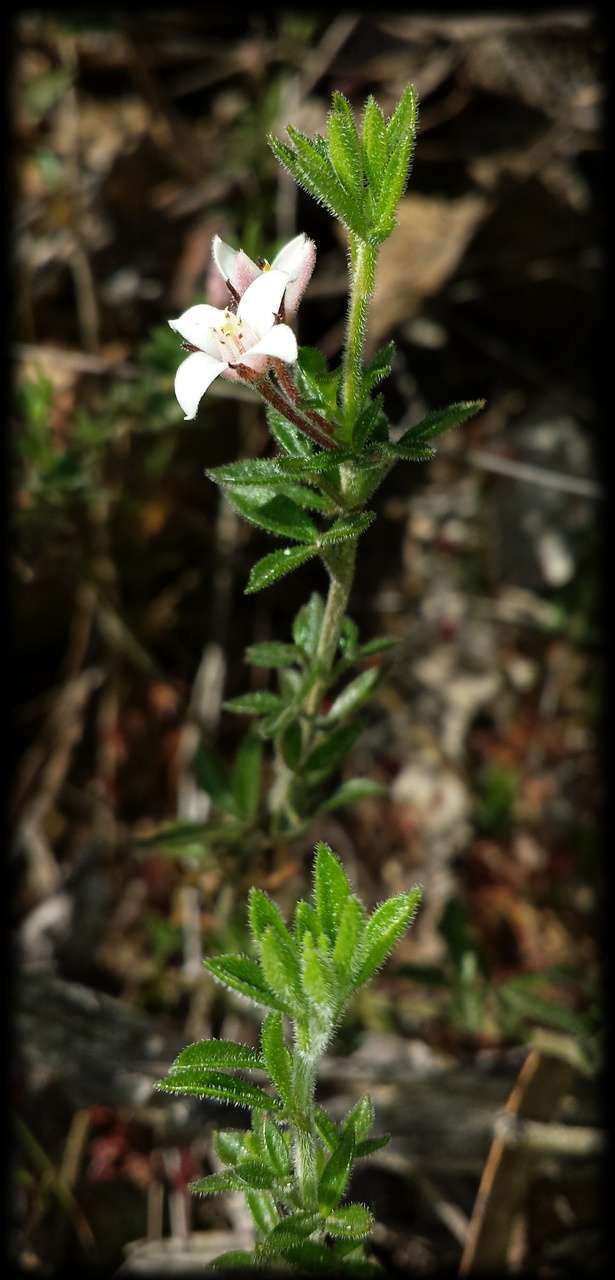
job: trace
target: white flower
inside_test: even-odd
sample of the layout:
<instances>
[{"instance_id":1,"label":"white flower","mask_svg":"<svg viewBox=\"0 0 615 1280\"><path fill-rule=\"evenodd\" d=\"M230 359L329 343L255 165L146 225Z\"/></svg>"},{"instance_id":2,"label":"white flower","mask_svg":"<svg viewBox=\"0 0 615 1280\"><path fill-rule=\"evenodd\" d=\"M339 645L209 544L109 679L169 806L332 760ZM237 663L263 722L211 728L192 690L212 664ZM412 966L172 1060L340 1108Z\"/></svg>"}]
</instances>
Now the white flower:
<instances>
[{"instance_id":1,"label":"white flower","mask_svg":"<svg viewBox=\"0 0 615 1280\"><path fill-rule=\"evenodd\" d=\"M288 325L276 322L288 281L286 273L271 269L260 274L245 290L239 301L236 314L205 304L193 305L176 320L169 321L170 327L182 337L193 351L178 369L175 380L175 393L187 421L195 418L200 400L216 377L222 374L233 381L240 378L235 366L244 365L256 373L263 371L272 357L290 363L296 361L298 352L295 335Z\"/></svg>"},{"instance_id":2,"label":"white flower","mask_svg":"<svg viewBox=\"0 0 615 1280\"><path fill-rule=\"evenodd\" d=\"M274 258L271 265L267 264L262 268L252 261L243 250L235 250L215 235L212 244L213 258L223 278L240 298L250 285L264 273L274 271L283 272L288 282L284 302L286 315L291 316L295 313L313 271L316 258L316 245L302 232L285 245Z\"/></svg>"}]
</instances>

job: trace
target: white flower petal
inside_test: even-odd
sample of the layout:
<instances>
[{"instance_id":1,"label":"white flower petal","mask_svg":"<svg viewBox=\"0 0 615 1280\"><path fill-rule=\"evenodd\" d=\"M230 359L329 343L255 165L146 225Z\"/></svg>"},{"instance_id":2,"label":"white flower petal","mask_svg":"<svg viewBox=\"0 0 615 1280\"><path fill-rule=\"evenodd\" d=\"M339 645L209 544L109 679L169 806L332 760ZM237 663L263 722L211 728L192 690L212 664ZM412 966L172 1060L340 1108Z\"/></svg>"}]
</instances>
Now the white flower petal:
<instances>
[{"instance_id":1,"label":"white flower petal","mask_svg":"<svg viewBox=\"0 0 615 1280\"><path fill-rule=\"evenodd\" d=\"M201 352L197 352L190 355L178 368L175 379L175 394L187 421L195 418L200 401L214 379L227 368L226 363Z\"/></svg>"},{"instance_id":2,"label":"white flower petal","mask_svg":"<svg viewBox=\"0 0 615 1280\"><path fill-rule=\"evenodd\" d=\"M280 359L288 363L294 363L297 359L298 354L297 341L293 330L285 324L274 325L249 351L244 353L243 362L250 365L253 356L266 355Z\"/></svg>"},{"instance_id":3,"label":"white flower petal","mask_svg":"<svg viewBox=\"0 0 615 1280\"><path fill-rule=\"evenodd\" d=\"M258 338L262 338L273 325L275 316L278 312L287 283L286 274L272 269L261 274L247 289L239 301L237 315L248 324Z\"/></svg>"},{"instance_id":4,"label":"white flower petal","mask_svg":"<svg viewBox=\"0 0 615 1280\"><path fill-rule=\"evenodd\" d=\"M311 243L305 233L301 233L284 245L272 261L272 269L286 272L291 280L300 274L307 254L311 254Z\"/></svg>"},{"instance_id":5,"label":"white flower petal","mask_svg":"<svg viewBox=\"0 0 615 1280\"><path fill-rule=\"evenodd\" d=\"M220 355L217 339L211 329L223 325L225 317L224 311L206 304L198 304L191 307L175 320L168 322L171 328L192 345L216 358Z\"/></svg>"},{"instance_id":6,"label":"white flower petal","mask_svg":"<svg viewBox=\"0 0 615 1280\"><path fill-rule=\"evenodd\" d=\"M212 252L214 260L224 280L232 281L232 276L238 251L234 249L223 241L220 236L215 235L212 242Z\"/></svg>"}]
</instances>

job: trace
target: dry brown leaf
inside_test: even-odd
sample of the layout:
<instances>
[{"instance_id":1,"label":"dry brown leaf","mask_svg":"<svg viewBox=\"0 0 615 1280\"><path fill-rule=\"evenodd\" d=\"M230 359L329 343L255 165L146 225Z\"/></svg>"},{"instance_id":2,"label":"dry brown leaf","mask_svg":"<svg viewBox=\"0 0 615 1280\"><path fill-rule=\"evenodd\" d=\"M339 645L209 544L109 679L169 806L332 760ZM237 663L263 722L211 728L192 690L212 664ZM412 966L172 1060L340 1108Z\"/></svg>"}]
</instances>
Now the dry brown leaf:
<instances>
[{"instance_id":1,"label":"dry brown leaf","mask_svg":"<svg viewBox=\"0 0 615 1280\"><path fill-rule=\"evenodd\" d=\"M399 207L395 231L383 246L379 258L376 287L370 307L369 324L370 348L376 347L401 322L415 316L422 299L437 293L458 265L472 236L489 211L490 205L484 197L471 195L449 200L414 194L405 198Z\"/></svg>"}]
</instances>

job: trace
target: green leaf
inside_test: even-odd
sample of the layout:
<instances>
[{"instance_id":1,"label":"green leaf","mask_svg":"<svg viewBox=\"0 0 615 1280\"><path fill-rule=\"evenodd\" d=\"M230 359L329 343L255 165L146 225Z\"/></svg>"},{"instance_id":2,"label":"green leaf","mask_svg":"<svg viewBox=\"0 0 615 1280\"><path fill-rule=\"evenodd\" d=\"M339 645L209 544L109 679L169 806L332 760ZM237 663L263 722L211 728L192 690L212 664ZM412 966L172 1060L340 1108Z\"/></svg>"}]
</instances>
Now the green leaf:
<instances>
[{"instance_id":1,"label":"green leaf","mask_svg":"<svg viewBox=\"0 0 615 1280\"><path fill-rule=\"evenodd\" d=\"M395 896L378 907L367 924L362 947L357 959L357 966L355 970L353 984L355 988L367 981L382 965L399 940L411 925L421 900L422 889L416 885L412 890Z\"/></svg>"},{"instance_id":2,"label":"green leaf","mask_svg":"<svg viewBox=\"0 0 615 1280\"><path fill-rule=\"evenodd\" d=\"M355 1159L365 1158L388 1145L390 1138L389 1133L378 1137L363 1140L357 1144L355 1151Z\"/></svg>"},{"instance_id":3,"label":"green leaf","mask_svg":"<svg viewBox=\"0 0 615 1280\"><path fill-rule=\"evenodd\" d=\"M190 1096L208 1097L251 1108L261 1108L269 1110L277 1110L281 1108L281 1103L257 1086L238 1077L227 1075L221 1072L193 1070L184 1069L156 1083L155 1087L158 1091Z\"/></svg>"},{"instance_id":4,"label":"green leaf","mask_svg":"<svg viewBox=\"0 0 615 1280\"><path fill-rule=\"evenodd\" d=\"M361 450L374 436L377 440L388 439L388 423L383 407L383 397L379 395L376 399L367 403L362 410L353 428L353 442L357 450Z\"/></svg>"},{"instance_id":5,"label":"green leaf","mask_svg":"<svg viewBox=\"0 0 615 1280\"><path fill-rule=\"evenodd\" d=\"M329 732L324 740L317 744L308 755L302 767L302 773L307 774L312 773L320 779L325 777L338 767L350 749L361 730L361 724L356 719Z\"/></svg>"},{"instance_id":6,"label":"green leaf","mask_svg":"<svg viewBox=\"0 0 615 1280\"><path fill-rule=\"evenodd\" d=\"M319 808L319 812L329 812L355 803L362 799L370 797L378 797L388 794L387 788L381 784L366 778L356 778L345 781Z\"/></svg>"},{"instance_id":7,"label":"green leaf","mask_svg":"<svg viewBox=\"0 0 615 1280\"><path fill-rule=\"evenodd\" d=\"M293 637L296 645L310 657L316 653L324 615L324 601L318 593L313 592L307 604L300 609L295 618L293 625Z\"/></svg>"},{"instance_id":8,"label":"green leaf","mask_svg":"<svg viewBox=\"0 0 615 1280\"><path fill-rule=\"evenodd\" d=\"M219 1067L227 1069L263 1069L263 1061L258 1052L249 1046L226 1040L211 1039L193 1043L184 1048L171 1065L171 1072L188 1068L208 1070Z\"/></svg>"},{"instance_id":9,"label":"green leaf","mask_svg":"<svg viewBox=\"0 0 615 1280\"><path fill-rule=\"evenodd\" d=\"M295 911L294 928L294 936L299 944L308 929L315 938L319 932L319 922L315 911L308 903L301 899L297 903Z\"/></svg>"},{"instance_id":10,"label":"green leaf","mask_svg":"<svg viewBox=\"0 0 615 1280\"><path fill-rule=\"evenodd\" d=\"M214 1133L214 1148L219 1159L227 1165L235 1165L245 1154L245 1146L246 1130L221 1130ZM255 1115L263 1115L263 1112L259 1111Z\"/></svg>"},{"instance_id":11,"label":"green leaf","mask_svg":"<svg viewBox=\"0 0 615 1280\"><path fill-rule=\"evenodd\" d=\"M275 409L267 404L266 413L268 426L276 442L289 456L297 458L308 458L314 454L314 447L308 437L298 428L287 420Z\"/></svg>"},{"instance_id":12,"label":"green leaf","mask_svg":"<svg viewBox=\"0 0 615 1280\"><path fill-rule=\"evenodd\" d=\"M242 1161L237 1164L233 1172L249 1187L256 1190L268 1190L275 1186L276 1178L272 1170L262 1162L256 1159Z\"/></svg>"},{"instance_id":13,"label":"green leaf","mask_svg":"<svg viewBox=\"0 0 615 1280\"><path fill-rule=\"evenodd\" d=\"M277 642L261 642L247 647L244 656L246 661L252 665L264 668L283 668L295 665L301 660L300 650L294 645Z\"/></svg>"},{"instance_id":14,"label":"green leaf","mask_svg":"<svg viewBox=\"0 0 615 1280\"><path fill-rule=\"evenodd\" d=\"M395 444L390 446L398 457L403 458L424 446L433 438L452 428L460 425L481 411L485 404L483 400L456 403L440 410L434 410L418 423L403 434Z\"/></svg>"},{"instance_id":15,"label":"green leaf","mask_svg":"<svg viewBox=\"0 0 615 1280\"><path fill-rule=\"evenodd\" d=\"M215 1173L188 1184L188 1188L191 1193L198 1195L205 1196L222 1192L234 1191L242 1189L242 1184L239 1178L232 1172Z\"/></svg>"},{"instance_id":16,"label":"green leaf","mask_svg":"<svg viewBox=\"0 0 615 1280\"><path fill-rule=\"evenodd\" d=\"M361 1240L368 1236L374 1227L374 1218L372 1214L364 1205L354 1204L337 1208L333 1213L329 1214L324 1225L327 1233L337 1238Z\"/></svg>"},{"instance_id":17,"label":"green leaf","mask_svg":"<svg viewBox=\"0 0 615 1280\"><path fill-rule=\"evenodd\" d=\"M244 1196L253 1219L259 1232L266 1237L272 1231L279 1220L279 1215L271 1191L252 1189L244 1189Z\"/></svg>"},{"instance_id":18,"label":"green leaf","mask_svg":"<svg viewBox=\"0 0 615 1280\"><path fill-rule=\"evenodd\" d=\"M260 943L261 963L266 982L281 1000L287 1003L294 999L301 1003L301 988L298 962L293 945L289 945L271 925L266 928Z\"/></svg>"},{"instance_id":19,"label":"green leaf","mask_svg":"<svg viewBox=\"0 0 615 1280\"><path fill-rule=\"evenodd\" d=\"M280 1251L282 1257L300 1271L331 1273L334 1262L331 1252L321 1245L309 1240L297 1240Z\"/></svg>"},{"instance_id":20,"label":"green leaf","mask_svg":"<svg viewBox=\"0 0 615 1280\"><path fill-rule=\"evenodd\" d=\"M360 945L365 924L365 913L361 903L353 896L349 896L344 904L339 920L333 954L333 963L344 982L349 981L352 974L352 969L355 956Z\"/></svg>"},{"instance_id":21,"label":"green leaf","mask_svg":"<svg viewBox=\"0 0 615 1280\"><path fill-rule=\"evenodd\" d=\"M261 1137L262 1149L277 1178L284 1180L290 1176L291 1164L288 1146L282 1133L276 1124L263 1112L256 1112L254 1117L260 1117L262 1121Z\"/></svg>"},{"instance_id":22,"label":"green leaf","mask_svg":"<svg viewBox=\"0 0 615 1280\"><path fill-rule=\"evenodd\" d=\"M224 709L236 714L260 715L281 709L282 703L279 696L267 690L260 690L253 693L244 694L232 699L223 702Z\"/></svg>"},{"instance_id":23,"label":"green leaf","mask_svg":"<svg viewBox=\"0 0 615 1280\"><path fill-rule=\"evenodd\" d=\"M340 542L355 539L368 529L375 519L375 512L364 512L359 514L346 516L339 519L327 530L319 534L318 547L324 547L334 545Z\"/></svg>"},{"instance_id":24,"label":"green leaf","mask_svg":"<svg viewBox=\"0 0 615 1280\"><path fill-rule=\"evenodd\" d=\"M366 1138L375 1120L375 1110L373 1102L370 1096L366 1094L357 1101L347 1114L343 1122L343 1127L352 1126L356 1144Z\"/></svg>"},{"instance_id":25,"label":"green leaf","mask_svg":"<svg viewBox=\"0 0 615 1280\"><path fill-rule=\"evenodd\" d=\"M262 1054L270 1077L287 1106L292 1106L292 1057L284 1041L282 1019L280 1013L270 1013L264 1021L261 1034Z\"/></svg>"},{"instance_id":26,"label":"green leaf","mask_svg":"<svg viewBox=\"0 0 615 1280\"><path fill-rule=\"evenodd\" d=\"M283 548L265 556L253 566L245 590L245 594L251 594L275 583L278 579L297 568L318 553L318 547Z\"/></svg>"},{"instance_id":27,"label":"green leaf","mask_svg":"<svg viewBox=\"0 0 615 1280\"><path fill-rule=\"evenodd\" d=\"M399 148L406 144L409 137L413 140L416 129L418 109L416 90L410 83L406 88L397 106L386 127L386 139L388 154L392 154Z\"/></svg>"},{"instance_id":28,"label":"green leaf","mask_svg":"<svg viewBox=\"0 0 615 1280\"><path fill-rule=\"evenodd\" d=\"M208 1264L209 1267L218 1270L225 1270L227 1269L240 1272L244 1269L258 1269L262 1267L262 1262L255 1253L244 1250L230 1250L220 1255Z\"/></svg>"},{"instance_id":29,"label":"green leaf","mask_svg":"<svg viewBox=\"0 0 615 1280\"><path fill-rule=\"evenodd\" d=\"M324 958L317 949L311 932L305 931L302 942L302 979L303 989L307 997L317 1006L328 1007L333 1003L334 995L329 967Z\"/></svg>"},{"instance_id":30,"label":"green leaf","mask_svg":"<svg viewBox=\"0 0 615 1280\"><path fill-rule=\"evenodd\" d=\"M217 484L224 487L237 486L244 488L254 485L261 486L277 486L283 478L282 460L275 458L263 459L247 459L225 464L216 468L206 470L206 475Z\"/></svg>"},{"instance_id":31,"label":"green leaf","mask_svg":"<svg viewBox=\"0 0 615 1280\"><path fill-rule=\"evenodd\" d=\"M299 350L296 377L297 384L305 404L321 410L327 417L335 419L338 409L338 396L341 378L341 368L330 370L324 357L318 349L303 345Z\"/></svg>"},{"instance_id":32,"label":"green leaf","mask_svg":"<svg viewBox=\"0 0 615 1280\"><path fill-rule=\"evenodd\" d=\"M340 1136L336 1125L326 1111L322 1108L316 1106L315 1111L315 1123L320 1137L331 1153L337 1148Z\"/></svg>"},{"instance_id":33,"label":"green leaf","mask_svg":"<svg viewBox=\"0 0 615 1280\"><path fill-rule=\"evenodd\" d=\"M210 796L213 802L230 813L236 814L236 808L231 791L229 778L227 769L219 756L212 748L207 748L201 743L198 747L194 757L192 768L197 785Z\"/></svg>"},{"instance_id":34,"label":"green leaf","mask_svg":"<svg viewBox=\"0 0 615 1280\"><path fill-rule=\"evenodd\" d=\"M373 195L377 197L380 190L387 158L386 125L382 111L372 95L369 96L365 105L362 134L364 166Z\"/></svg>"},{"instance_id":35,"label":"green leaf","mask_svg":"<svg viewBox=\"0 0 615 1280\"><path fill-rule=\"evenodd\" d=\"M269 1252L277 1252L293 1244L295 1240L308 1236L315 1230L322 1227L322 1219L320 1214L308 1211L300 1211L283 1217L274 1229L263 1243L263 1247Z\"/></svg>"},{"instance_id":36,"label":"green leaf","mask_svg":"<svg viewBox=\"0 0 615 1280\"><path fill-rule=\"evenodd\" d=\"M364 671L349 683L338 695L335 699L325 718L325 724L333 723L347 718L357 710L372 694L382 678L380 670L374 666Z\"/></svg>"},{"instance_id":37,"label":"green leaf","mask_svg":"<svg viewBox=\"0 0 615 1280\"><path fill-rule=\"evenodd\" d=\"M328 154L332 165L340 181L361 208L363 200L363 167L362 154L351 107L347 99L340 92L333 92L333 108L328 116Z\"/></svg>"},{"instance_id":38,"label":"green leaf","mask_svg":"<svg viewBox=\"0 0 615 1280\"><path fill-rule=\"evenodd\" d=\"M252 886L249 892L249 915L250 925L254 939L258 943L262 940L267 928L271 926L287 945L292 946L291 938L279 909L270 897L261 889Z\"/></svg>"},{"instance_id":39,"label":"green leaf","mask_svg":"<svg viewBox=\"0 0 615 1280\"><path fill-rule=\"evenodd\" d=\"M339 1143L326 1164L320 1179L318 1189L318 1195L319 1205L322 1213L329 1213L341 1200L346 1190L351 1173L354 1155L355 1143L353 1130L349 1129L342 1133Z\"/></svg>"},{"instance_id":40,"label":"green leaf","mask_svg":"<svg viewBox=\"0 0 615 1280\"><path fill-rule=\"evenodd\" d=\"M279 998L267 985L258 965L246 956L238 955L223 955L209 959L204 962L206 968L217 981L263 1007L286 1013L292 1012L286 1001Z\"/></svg>"},{"instance_id":41,"label":"green leaf","mask_svg":"<svg viewBox=\"0 0 615 1280\"><path fill-rule=\"evenodd\" d=\"M338 927L345 906L352 892L344 869L340 861L327 844L321 841L316 844L315 851L316 855L313 873L314 887L314 903L321 927L334 946Z\"/></svg>"},{"instance_id":42,"label":"green leaf","mask_svg":"<svg viewBox=\"0 0 615 1280\"><path fill-rule=\"evenodd\" d=\"M250 522L281 537L290 537L307 544L313 543L319 536L318 528L299 506L283 495L267 496L264 502L260 498L268 493L266 489L260 493L251 488L234 485L226 489L227 498L235 510Z\"/></svg>"},{"instance_id":43,"label":"green leaf","mask_svg":"<svg viewBox=\"0 0 615 1280\"><path fill-rule=\"evenodd\" d=\"M244 736L238 750L232 774L233 797L240 816L251 823L257 816L261 794L263 749L262 742L254 735L249 733Z\"/></svg>"},{"instance_id":44,"label":"green leaf","mask_svg":"<svg viewBox=\"0 0 615 1280\"><path fill-rule=\"evenodd\" d=\"M395 340L391 340L377 350L371 360L367 362L364 368L362 377L364 393L369 394L377 384L390 374L395 351Z\"/></svg>"},{"instance_id":45,"label":"green leaf","mask_svg":"<svg viewBox=\"0 0 615 1280\"><path fill-rule=\"evenodd\" d=\"M295 168L295 179L311 194L320 201L352 231L364 238L366 233L365 221L359 204L340 182L330 161L322 156L310 140L293 126L289 125L287 131L296 149L294 154ZM281 161L289 167L287 160Z\"/></svg>"},{"instance_id":46,"label":"green leaf","mask_svg":"<svg viewBox=\"0 0 615 1280\"><path fill-rule=\"evenodd\" d=\"M297 719L287 726L287 727L281 735L278 743L281 755L285 764L291 771L295 771L299 763L302 751L303 737L301 727Z\"/></svg>"},{"instance_id":47,"label":"green leaf","mask_svg":"<svg viewBox=\"0 0 615 1280\"><path fill-rule=\"evenodd\" d=\"M359 647L356 657L362 659L373 656L397 646L400 642L396 638L384 636L372 639Z\"/></svg>"}]
</instances>

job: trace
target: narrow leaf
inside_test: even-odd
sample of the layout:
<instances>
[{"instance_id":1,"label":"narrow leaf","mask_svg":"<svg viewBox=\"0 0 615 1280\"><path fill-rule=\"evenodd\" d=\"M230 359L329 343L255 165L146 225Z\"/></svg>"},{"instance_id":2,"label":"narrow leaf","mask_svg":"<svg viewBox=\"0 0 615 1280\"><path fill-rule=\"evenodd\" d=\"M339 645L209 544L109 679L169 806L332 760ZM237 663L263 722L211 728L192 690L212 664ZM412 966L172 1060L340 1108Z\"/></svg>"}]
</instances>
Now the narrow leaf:
<instances>
[{"instance_id":1,"label":"narrow leaf","mask_svg":"<svg viewBox=\"0 0 615 1280\"><path fill-rule=\"evenodd\" d=\"M280 1217L272 1193L267 1190L252 1189L244 1189L244 1195L252 1217L259 1232L266 1237L275 1227Z\"/></svg>"},{"instance_id":2,"label":"narrow leaf","mask_svg":"<svg viewBox=\"0 0 615 1280\"><path fill-rule=\"evenodd\" d=\"M322 779L339 766L347 754L361 730L361 723L357 720L353 720L329 732L324 740L317 744L308 755L302 767L302 774L313 774Z\"/></svg>"},{"instance_id":3,"label":"narrow leaf","mask_svg":"<svg viewBox=\"0 0 615 1280\"><path fill-rule=\"evenodd\" d=\"M327 530L319 534L318 547L326 547L344 541L355 539L368 529L375 519L375 512L364 512L359 514L346 516L339 519Z\"/></svg>"},{"instance_id":4,"label":"narrow leaf","mask_svg":"<svg viewBox=\"0 0 615 1280\"><path fill-rule=\"evenodd\" d=\"M214 1148L219 1159L227 1165L235 1165L239 1159L243 1158L245 1154L245 1146L246 1130L221 1130L214 1133ZM253 1114L264 1115L261 1110Z\"/></svg>"},{"instance_id":5,"label":"narrow leaf","mask_svg":"<svg viewBox=\"0 0 615 1280\"><path fill-rule=\"evenodd\" d=\"M254 1159L239 1162L233 1171L249 1187L256 1190L265 1190L270 1189L276 1184L276 1177L271 1169L258 1160Z\"/></svg>"},{"instance_id":6,"label":"narrow leaf","mask_svg":"<svg viewBox=\"0 0 615 1280\"><path fill-rule=\"evenodd\" d=\"M308 1236L315 1230L322 1227L322 1219L320 1214L307 1211L300 1211L283 1217L278 1224L263 1243L264 1248L269 1252L279 1252L283 1248L293 1243L295 1239L300 1239Z\"/></svg>"},{"instance_id":7,"label":"narrow leaf","mask_svg":"<svg viewBox=\"0 0 615 1280\"><path fill-rule=\"evenodd\" d=\"M318 1196L321 1212L328 1212L336 1206L344 1195L351 1174L355 1145L354 1133L348 1128L342 1135L337 1147L330 1157L320 1178L318 1190Z\"/></svg>"},{"instance_id":8,"label":"narrow leaf","mask_svg":"<svg viewBox=\"0 0 615 1280\"><path fill-rule=\"evenodd\" d=\"M247 821L254 821L258 812L261 792L263 749L261 740L251 733L244 736L238 750L232 774L233 797L240 816Z\"/></svg>"},{"instance_id":9,"label":"narrow leaf","mask_svg":"<svg viewBox=\"0 0 615 1280\"><path fill-rule=\"evenodd\" d=\"M188 1184L188 1188L192 1194L205 1196L222 1192L241 1190L242 1186L240 1179L232 1172L215 1173Z\"/></svg>"},{"instance_id":10,"label":"narrow leaf","mask_svg":"<svg viewBox=\"0 0 615 1280\"><path fill-rule=\"evenodd\" d=\"M322 1108L316 1106L315 1111L315 1122L320 1137L331 1153L337 1148L340 1136L336 1125L326 1111Z\"/></svg>"},{"instance_id":11,"label":"narrow leaf","mask_svg":"<svg viewBox=\"0 0 615 1280\"><path fill-rule=\"evenodd\" d=\"M321 927L334 946L338 925L347 901L351 895L351 888L342 864L327 844L320 842L316 844L316 854L313 873L314 885L314 903Z\"/></svg>"},{"instance_id":12,"label":"narrow leaf","mask_svg":"<svg viewBox=\"0 0 615 1280\"><path fill-rule=\"evenodd\" d=\"M155 1088L159 1091L189 1096L208 1097L251 1108L261 1108L269 1110L279 1110L282 1104L257 1086L238 1077L227 1075L221 1072L190 1071L186 1069L156 1083Z\"/></svg>"},{"instance_id":13,"label":"narrow leaf","mask_svg":"<svg viewBox=\"0 0 615 1280\"><path fill-rule=\"evenodd\" d=\"M355 989L371 977L384 962L398 941L411 925L421 900L422 892L421 887L417 886L410 891L397 895L385 902L374 912L367 925L361 950L358 956L353 983Z\"/></svg>"},{"instance_id":14,"label":"narrow leaf","mask_svg":"<svg viewBox=\"0 0 615 1280\"><path fill-rule=\"evenodd\" d=\"M306 995L316 1006L329 1007L333 1001L333 991L331 977L326 962L317 949L311 932L307 931L303 937L302 950L302 979L303 989Z\"/></svg>"},{"instance_id":15,"label":"narrow leaf","mask_svg":"<svg viewBox=\"0 0 615 1280\"><path fill-rule=\"evenodd\" d=\"M253 566L245 590L245 594L251 594L275 583L278 579L297 568L318 553L318 547L307 547L285 548L274 552L264 557Z\"/></svg>"},{"instance_id":16,"label":"narrow leaf","mask_svg":"<svg viewBox=\"0 0 615 1280\"><path fill-rule=\"evenodd\" d=\"M262 1069L264 1063L258 1052L249 1046L226 1040L211 1039L193 1043L184 1048L172 1064L170 1071L182 1070L187 1068L208 1070L219 1067L230 1069Z\"/></svg>"},{"instance_id":17,"label":"narrow leaf","mask_svg":"<svg viewBox=\"0 0 615 1280\"><path fill-rule=\"evenodd\" d=\"M280 1013L270 1013L263 1023L261 1037L263 1058L268 1072L280 1095L288 1107L292 1105L292 1057L284 1041L282 1019Z\"/></svg>"},{"instance_id":18,"label":"narrow leaf","mask_svg":"<svg viewBox=\"0 0 615 1280\"><path fill-rule=\"evenodd\" d=\"M350 104L341 93L335 92L333 96L333 108L328 117L328 154L332 165L342 184L355 200L362 204L363 194L363 165L361 149Z\"/></svg>"},{"instance_id":19,"label":"narrow leaf","mask_svg":"<svg viewBox=\"0 0 615 1280\"><path fill-rule=\"evenodd\" d=\"M244 694L232 699L223 702L223 708L235 714L261 715L281 709L282 704L279 696L267 690L260 690L253 693Z\"/></svg>"},{"instance_id":20,"label":"narrow leaf","mask_svg":"<svg viewBox=\"0 0 615 1280\"><path fill-rule=\"evenodd\" d=\"M381 671L374 666L363 672L354 679L338 694L326 716L326 723L333 723L345 719L356 711L371 695L381 681Z\"/></svg>"},{"instance_id":21,"label":"narrow leaf","mask_svg":"<svg viewBox=\"0 0 615 1280\"><path fill-rule=\"evenodd\" d=\"M343 1127L352 1126L356 1143L360 1142L367 1137L375 1119L375 1109L371 1097L366 1094L361 1097L349 1111L343 1122Z\"/></svg>"},{"instance_id":22,"label":"narrow leaf","mask_svg":"<svg viewBox=\"0 0 615 1280\"><path fill-rule=\"evenodd\" d=\"M209 1263L207 1267L222 1271L227 1270L236 1271L241 1273L244 1269L259 1269L262 1265L261 1261L255 1253L244 1250L230 1250L220 1255Z\"/></svg>"},{"instance_id":23,"label":"narrow leaf","mask_svg":"<svg viewBox=\"0 0 615 1280\"><path fill-rule=\"evenodd\" d=\"M324 601L318 593L313 592L307 604L300 609L293 623L293 637L296 645L308 655L313 656L316 652L324 615Z\"/></svg>"},{"instance_id":24,"label":"narrow leaf","mask_svg":"<svg viewBox=\"0 0 615 1280\"><path fill-rule=\"evenodd\" d=\"M413 450L426 444L435 437L452 428L460 425L481 411L485 404L483 400L456 403L440 410L434 410L418 423L403 434L397 442L391 446L396 454L400 457L404 457Z\"/></svg>"},{"instance_id":25,"label":"narrow leaf","mask_svg":"<svg viewBox=\"0 0 615 1280\"><path fill-rule=\"evenodd\" d=\"M333 954L333 962L341 977L345 981L350 980L354 960L361 942L365 924L365 914L361 903L353 896L349 896L345 903L339 921Z\"/></svg>"},{"instance_id":26,"label":"narrow leaf","mask_svg":"<svg viewBox=\"0 0 615 1280\"><path fill-rule=\"evenodd\" d=\"M258 1005L286 1013L291 1013L287 1003L281 999L267 986L260 968L253 960L241 955L222 955L205 961L205 966L214 978L230 989L246 997Z\"/></svg>"},{"instance_id":27,"label":"narrow leaf","mask_svg":"<svg viewBox=\"0 0 615 1280\"><path fill-rule=\"evenodd\" d=\"M319 537L319 530L314 523L298 505L285 496L278 494L269 497L264 501L260 501L260 495L247 487L233 485L226 488L227 498L235 510L250 522L281 537L290 537L307 544L313 543Z\"/></svg>"},{"instance_id":28,"label":"narrow leaf","mask_svg":"<svg viewBox=\"0 0 615 1280\"><path fill-rule=\"evenodd\" d=\"M260 942L261 963L266 982L279 998L286 1003L294 998L301 1001L301 989L298 962L294 951L275 930L272 926L268 926Z\"/></svg>"},{"instance_id":29,"label":"narrow leaf","mask_svg":"<svg viewBox=\"0 0 615 1280\"><path fill-rule=\"evenodd\" d=\"M244 656L245 660L252 665L264 668L283 668L295 665L300 661L301 656L297 646L276 642L261 642L247 647Z\"/></svg>"},{"instance_id":30,"label":"narrow leaf","mask_svg":"<svg viewBox=\"0 0 615 1280\"><path fill-rule=\"evenodd\" d=\"M355 1158L364 1158L387 1146L390 1140L390 1135L386 1134L381 1136L369 1139L365 1139L358 1143L355 1150Z\"/></svg>"},{"instance_id":31,"label":"narrow leaf","mask_svg":"<svg viewBox=\"0 0 615 1280\"><path fill-rule=\"evenodd\" d=\"M314 447L308 437L297 427L282 416L276 409L268 405L266 411L268 426L276 442L289 456L297 458L308 458L314 453Z\"/></svg>"},{"instance_id":32,"label":"narrow leaf","mask_svg":"<svg viewBox=\"0 0 615 1280\"><path fill-rule=\"evenodd\" d=\"M362 799L370 797L379 797L387 794L387 788L381 784L366 778L357 778L347 780L333 793L329 799L320 806L320 812L329 812L355 803Z\"/></svg>"},{"instance_id":33,"label":"narrow leaf","mask_svg":"<svg viewBox=\"0 0 615 1280\"><path fill-rule=\"evenodd\" d=\"M364 1205L354 1204L341 1207L329 1214L324 1225L327 1233L337 1238L360 1240L369 1235L374 1225L374 1216Z\"/></svg>"}]
</instances>

